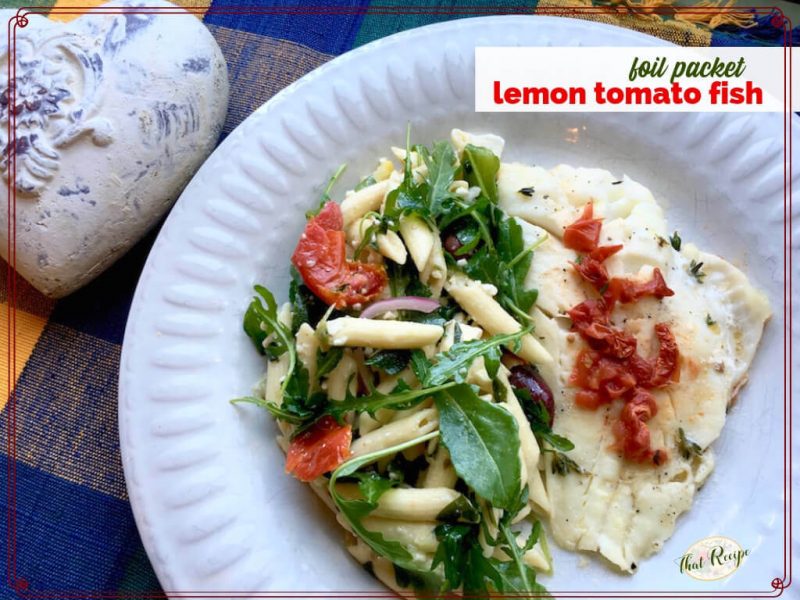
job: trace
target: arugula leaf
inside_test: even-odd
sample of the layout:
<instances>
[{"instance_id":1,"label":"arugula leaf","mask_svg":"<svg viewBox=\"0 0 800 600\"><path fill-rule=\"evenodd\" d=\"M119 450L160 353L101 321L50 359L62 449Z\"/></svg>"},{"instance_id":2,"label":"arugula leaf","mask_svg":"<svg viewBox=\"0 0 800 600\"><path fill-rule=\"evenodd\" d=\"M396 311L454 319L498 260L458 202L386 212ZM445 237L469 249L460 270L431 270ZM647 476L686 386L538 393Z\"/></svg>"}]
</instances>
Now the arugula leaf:
<instances>
[{"instance_id":1,"label":"arugula leaf","mask_svg":"<svg viewBox=\"0 0 800 600\"><path fill-rule=\"evenodd\" d=\"M402 371L409 363L411 356L411 352L407 350L380 350L365 360L365 364L379 369L388 375L394 375Z\"/></svg>"},{"instance_id":2,"label":"arugula leaf","mask_svg":"<svg viewBox=\"0 0 800 600\"><path fill-rule=\"evenodd\" d=\"M277 313L278 307L273 295L267 289L260 286L254 286L259 295L254 297L245 314L243 321L243 327L246 334L250 337L260 354L268 354L271 359L277 358L285 352L287 347L283 340L279 338L271 344L269 348L264 348L264 342L271 334L275 334L280 325Z\"/></svg>"},{"instance_id":3,"label":"arugula leaf","mask_svg":"<svg viewBox=\"0 0 800 600\"><path fill-rule=\"evenodd\" d=\"M489 149L467 144L463 151L462 161L465 178L470 186L478 186L492 203L496 203L498 199L497 192L496 179L500 164L498 157Z\"/></svg>"},{"instance_id":4,"label":"arugula leaf","mask_svg":"<svg viewBox=\"0 0 800 600\"><path fill-rule=\"evenodd\" d=\"M415 214L430 222L430 214L427 201L429 187L427 182L415 183L411 165L410 130L410 125L407 131L406 150L406 156L404 162L404 177L399 186L387 194L383 213L394 230L399 226L399 220L401 216Z\"/></svg>"},{"instance_id":5,"label":"arugula leaf","mask_svg":"<svg viewBox=\"0 0 800 600\"><path fill-rule=\"evenodd\" d=\"M412 370L417 377L418 381L423 382L428 380L430 376L429 373L431 364L422 350L412 350L410 363Z\"/></svg>"},{"instance_id":6,"label":"arugula leaf","mask_svg":"<svg viewBox=\"0 0 800 600\"><path fill-rule=\"evenodd\" d=\"M455 472L480 496L491 502L494 507L509 509L520 490L520 467L518 427L514 417L503 407L481 400L468 384L459 384L436 393L434 397L439 414L441 439L450 453Z\"/></svg>"},{"instance_id":7,"label":"arugula leaf","mask_svg":"<svg viewBox=\"0 0 800 600\"><path fill-rule=\"evenodd\" d=\"M476 506L464 495L460 495L441 510L436 519L440 521L453 523L458 522L463 522L476 524L480 522L481 516L480 512Z\"/></svg>"},{"instance_id":8,"label":"arugula leaf","mask_svg":"<svg viewBox=\"0 0 800 600\"><path fill-rule=\"evenodd\" d=\"M269 402L262 398L252 396L242 397L231 400L232 404L247 403L256 405L267 410L276 418L298 426L302 428L316 420L322 413L328 402L326 394L319 391L309 394L309 373L302 365L298 365L291 377L287 377L282 403L279 405L273 402Z\"/></svg>"},{"instance_id":9,"label":"arugula leaf","mask_svg":"<svg viewBox=\"0 0 800 600\"><path fill-rule=\"evenodd\" d=\"M418 564L408 550L397 541L385 539L381 533L368 530L363 524L363 519L376 508L380 490L375 490L371 501L364 499L347 500L340 495L336 488L336 483L341 478L351 476L362 467L386 456L390 456L416 445L427 441L437 436L438 432L431 432L422 436L394 446L351 459L342 464L332 473L329 483L329 494L354 533L363 539L377 554L386 558L391 561L397 566L410 571L424 573L425 568Z\"/></svg>"},{"instance_id":10,"label":"arugula leaf","mask_svg":"<svg viewBox=\"0 0 800 600\"><path fill-rule=\"evenodd\" d=\"M327 202L331 201L330 193L334 185L346 169L346 164L341 164L329 179L319 198L317 209L306 211L306 219L310 219L318 214Z\"/></svg>"},{"instance_id":11,"label":"arugula leaf","mask_svg":"<svg viewBox=\"0 0 800 600\"><path fill-rule=\"evenodd\" d=\"M514 388L514 393L518 399L533 432L540 441L546 442L555 449L562 452L570 451L574 449L574 444L568 439L553 432L549 425L549 414L545 406L540 402L534 401L531 397L530 393L527 389L519 388Z\"/></svg>"},{"instance_id":12,"label":"arugula leaf","mask_svg":"<svg viewBox=\"0 0 800 600\"><path fill-rule=\"evenodd\" d=\"M314 295L304 283L301 276L293 265L290 269L291 279L289 289L289 298L292 309L292 333L296 334L302 323L308 323L312 328L316 326L329 308L326 304ZM332 318L343 314L338 311L334 311Z\"/></svg>"},{"instance_id":13,"label":"arugula leaf","mask_svg":"<svg viewBox=\"0 0 800 600\"><path fill-rule=\"evenodd\" d=\"M369 503L377 505L379 498L387 491L392 488L397 486L399 482L385 478L375 471L367 471L365 472L357 472L353 475L358 481L358 487L365 500Z\"/></svg>"},{"instance_id":14,"label":"arugula leaf","mask_svg":"<svg viewBox=\"0 0 800 600\"><path fill-rule=\"evenodd\" d=\"M478 545L478 528L471 525L445 523L436 527L434 532L439 543L433 558L432 569L435 569L439 564L443 565L445 578L449 589L456 589L460 586L465 575L470 571L470 549Z\"/></svg>"},{"instance_id":15,"label":"arugula leaf","mask_svg":"<svg viewBox=\"0 0 800 600\"><path fill-rule=\"evenodd\" d=\"M459 383L464 381L469 367L475 359L482 356L488 373L493 377L497 372L501 355L500 346L509 346L529 333L531 329L527 328L515 333L498 335L485 340L474 340L453 344L449 350L437 354L432 358L431 363L422 375L421 383L425 386L436 386L452 379ZM414 357L412 353L412 368L415 364ZM419 379L421 373L416 373Z\"/></svg>"},{"instance_id":16,"label":"arugula leaf","mask_svg":"<svg viewBox=\"0 0 800 600\"><path fill-rule=\"evenodd\" d=\"M245 314L243 325L244 330L258 347L260 345L262 353L267 352L272 360L287 352L289 358L287 374L281 387L281 394L285 393L289 380L294 372L297 361L297 356L292 333L288 328L279 321L277 313L277 304L272 293L261 285L255 285L254 289L257 293ZM262 343L268 336L274 334L275 338L265 350Z\"/></svg>"},{"instance_id":17,"label":"arugula leaf","mask_svg":"<svg viewBox=\"0 0 800 600\"><path fill-rule=\"evenodd\" d=\"M432 151L420 146L418 150L428 168L426 179L428 186L428 195L427 202L428 208L432 215L436 216L440 214L444 203L450 196L449 189L454 180L458 161L454 151L450 143L446 141L441 141L434 144Z\"/></svg>"},{"instance_id":18,"label":"arugula leaf","mask_svg":"<svg viewBox=\"0 0 800 600\"><path fill-rule=\"evenodd\" d=\"M396 455L389 463L386 467L386 472L390 479L399 483L404 483L412 486L415 485L421 473L428 468L429 464L424 454L418 456L412 460L408 460L402 453Z\"/></svg>"},{"instance_id":19,"label":"arugula leaf","mask_svg":"<svg viewBox=\"0 0 800 600\"><path fill-rule=\"evenodd\" d=\"M338 364L344 353L344 349L341 347L331 347L327 352L323 352L319 347L317 351L317 377L322 378L333 370Z\"/></svg>"},{"instance_id":20,"label":"arugula leaf","mask_svg":"<svg viewBox=\"0 0 800 600\"><path fill-rule=\"evenodd\" d=\"M411 389L401 380L392 392L385 394L375 389L365 396L353 397L348 391L348 396L343 401L331 401L325 412L341 422L346 413L353 411L358 413L365 412L373 416L377 410L384 408L392 408L398 410L410 408L436 393L456 385L453 381L442 385L427 387L420 389Z\"/></svg>"},{"instance_id":21,"label":"arugula leaf","mask_svg":"<svg viewBox=\"0 0 800 600\"><path fill-rule=\"evenodd\" d=\"M354 191L359 191L364 188L368 187L373 184L377 183L373 175L369 175L365 177L355 186Z\"/></svg>"}]
</instances>

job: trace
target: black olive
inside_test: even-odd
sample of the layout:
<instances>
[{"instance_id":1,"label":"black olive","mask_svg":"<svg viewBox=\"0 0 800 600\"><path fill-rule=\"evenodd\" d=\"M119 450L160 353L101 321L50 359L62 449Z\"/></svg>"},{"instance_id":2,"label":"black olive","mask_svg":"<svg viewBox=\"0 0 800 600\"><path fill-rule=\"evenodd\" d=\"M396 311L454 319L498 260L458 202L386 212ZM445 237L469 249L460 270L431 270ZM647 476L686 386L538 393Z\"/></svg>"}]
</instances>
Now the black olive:
<instances>
[{"instance_id":1,"label":"black olive","mask_svg":"<svg viewBox=\"0 0 800 600\"><path fill-rule=\"evenodd\" d=\"M554 419L555 407L553 393L536 368L528 364L523 364L512 367L510 371L509 382L514 388L527 390L530 396L533 401L542 404L549 414L549 425L552 427Z\"/></svg>"},{"instance_id":2,"label":"black olive","mask_svg":"<svg viewBox=\"0 0 800 600\"><path fill-rule=\"evenodd\" d=\"M454 233L450 233L445 236L443 243L444 249L454 257L456 253L463 245L456 235Z\"/></svg>"}]
</instances>

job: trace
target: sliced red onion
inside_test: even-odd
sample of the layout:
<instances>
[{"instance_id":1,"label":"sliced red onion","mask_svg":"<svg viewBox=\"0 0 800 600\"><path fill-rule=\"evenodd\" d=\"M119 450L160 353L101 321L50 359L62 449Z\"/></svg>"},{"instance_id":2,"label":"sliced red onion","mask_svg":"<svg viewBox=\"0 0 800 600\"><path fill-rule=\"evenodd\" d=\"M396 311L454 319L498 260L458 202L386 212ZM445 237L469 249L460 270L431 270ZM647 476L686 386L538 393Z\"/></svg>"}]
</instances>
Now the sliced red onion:
<instances>
[{"instance_id":1,"label":"sliced red onion","mask_svg":"<svg viewBox=\"0 0 800 600\"><path fill-rule=\"evenodd\" d=\"M441 306L438 301L430 298L413 296L406 296L402 297L396 297L378 301L371 304L360 314L360 318L365 318L370 319L389 311L404 310L408 310L426 313L430 313L437 309Z\"/></svg>"}]
</instances>

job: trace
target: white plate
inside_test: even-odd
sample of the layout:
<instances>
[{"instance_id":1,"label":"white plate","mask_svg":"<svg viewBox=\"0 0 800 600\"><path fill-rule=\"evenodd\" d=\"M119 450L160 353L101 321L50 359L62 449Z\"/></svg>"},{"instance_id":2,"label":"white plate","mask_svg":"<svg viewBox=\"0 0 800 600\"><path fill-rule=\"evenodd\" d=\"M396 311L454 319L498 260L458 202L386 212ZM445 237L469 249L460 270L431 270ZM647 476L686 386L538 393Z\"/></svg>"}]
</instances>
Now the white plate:
<instances>
[{"instance_id":1,"label":"white plate","mask_svg":"<svg viewBox=\"0 0 800 600\"><path fill-rule=\"evenodd\" d=\"M666 207L670 222L687 239L742 266L756 285L767 292L775 309L747 384L716 447L719 466L661 553L642 563L636 576L620 576L595 561L581 568L579 556L555 550L556 575L542 580L552 590L771 591L770 582L783 574L782 524L783 238L782 118L768 115L728 117L714 114L505 115L473 113L473 49L477 45L657 45L663 42L625 30L576 20L541 17L493 17L450 22L392 36L349 53L321 67L276 96L240 125L208 160L181 196L155 243L138 286L126 330L120 378L120 436L128 488L141 536L163 587L169 591L226 590L384 590L345 553L341 530L309 489L283 474L283 457L274 442L274 424L258 409L232 407L227 399L249 393L265 367L240 327L253 282L261 282L286 298L288 260L304 222L303 211L312 205L329 173L344 160L350 165L339 192L352 186L392 144L401 144L409 120L415 142L445 138L452 127L498 133L508 140L505 157L550 166L564 162L625 173L649 187ZM714 534L729 536L753 552L738 572L720 582L700 582L680 574L674 561L696 540Z\"/></svg>"}]
</instances>

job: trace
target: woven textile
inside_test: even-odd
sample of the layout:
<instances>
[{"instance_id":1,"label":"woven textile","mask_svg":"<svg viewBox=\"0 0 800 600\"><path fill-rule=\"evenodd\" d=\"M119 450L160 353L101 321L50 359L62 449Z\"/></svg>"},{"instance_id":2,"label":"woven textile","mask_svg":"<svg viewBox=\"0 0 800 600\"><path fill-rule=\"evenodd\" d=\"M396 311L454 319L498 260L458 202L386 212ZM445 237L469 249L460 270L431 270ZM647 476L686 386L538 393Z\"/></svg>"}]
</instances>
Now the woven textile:
<instances>
[{"instance_id":1,"label":"woven textile","mask_svg":"<svg viewBox=\"0 0 800 600\"><path fill-rule=\"evenodd\" d=\"M30 592L92 590L135 597L160 590L138 536L127 496L120 458L117 428L117 374L124 328L134 289L149 249L157 234L153 232L94 283L58 303L44 298L19 278L16 303L16 372L8 376L8 298L6 265L0 262L0 412L0 448L7 459L10 440L7 400L11 386L16 388L15 464L16 468L16 576L27 580ZM181 6L202 7L197 13L214 35L227 59L230 79L230 105L223 136L279 90L338 54L396 32L441 21L485 14L490 3L483 1L413 3L387 0L370 4L369 0L340 0L327 4L353 9L335 15L267 14L238 15L218 10L226 4L218 0L211 4L181 0ZM594 4L615 5L619 13L585 17L634 29L685 45L782 45L782 36L769 17L755 19L748 30L724 23L712 29L706 24L625 9L635 1L599 2ZM506 0L496 11L533 14L557 8L591 5L592 0ZM58 0L37 4L45 7L93 6L101 3L93 0ZM265 7L265 2L238 0L236 6ZM38 3L0 1L0 6L11 8ZM406 14L387 14L386 6L404 7ZM279 6L303 7L301 0L289 0ZM0 501L5 516L9 495L3 492ZM4 585L2 597L16 597L16 592ZM9 533L7 519L0 520L3 538ZM75 16L49 14L51 19L68 20Z\"/></svg>"}]
</instances>

